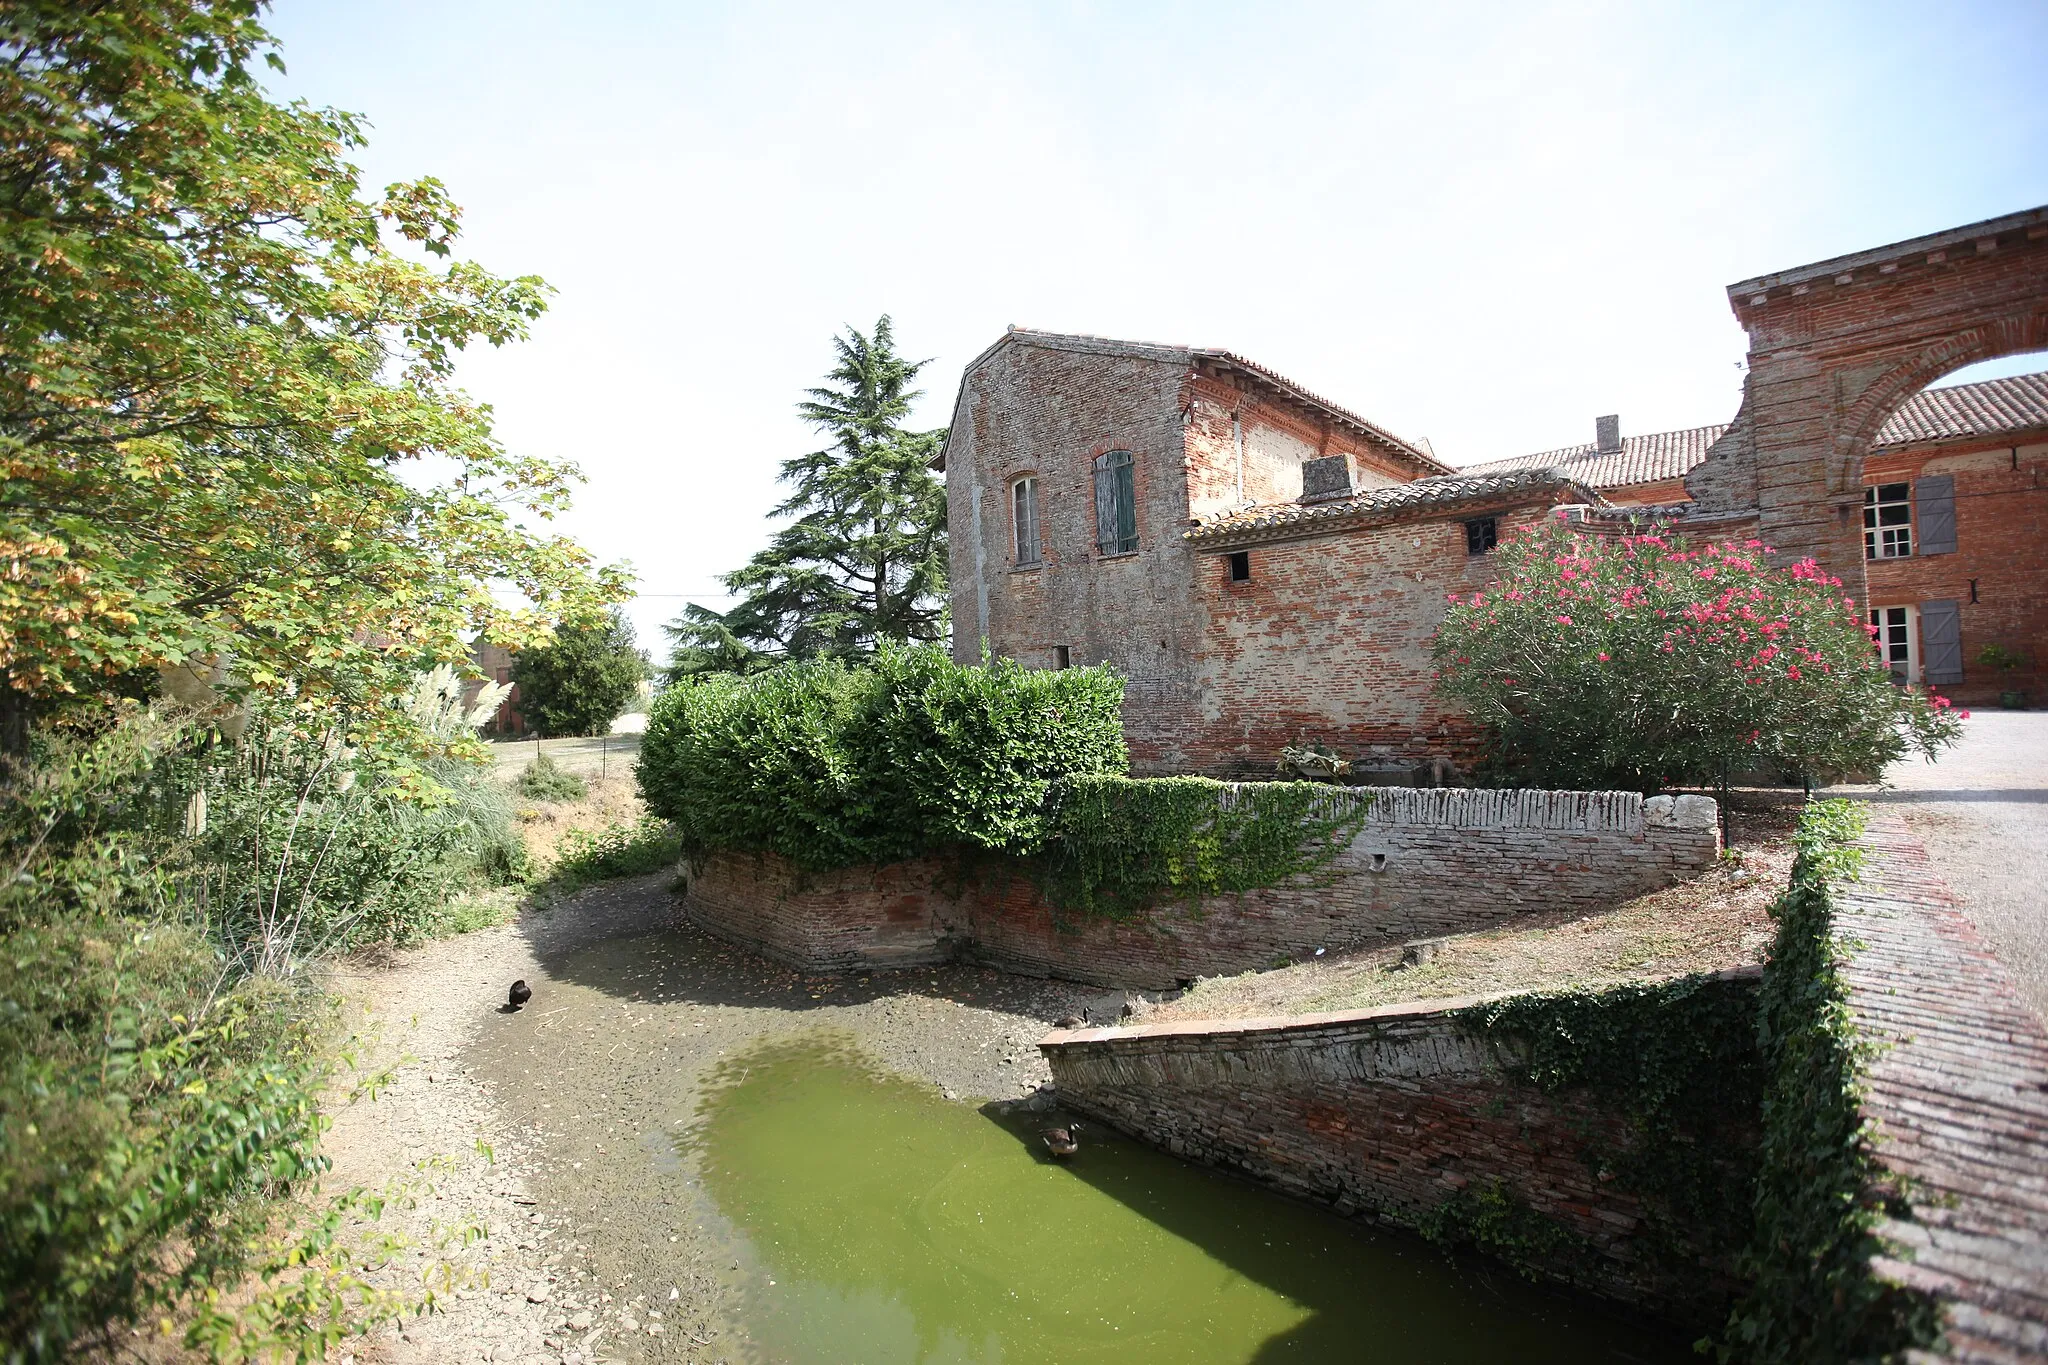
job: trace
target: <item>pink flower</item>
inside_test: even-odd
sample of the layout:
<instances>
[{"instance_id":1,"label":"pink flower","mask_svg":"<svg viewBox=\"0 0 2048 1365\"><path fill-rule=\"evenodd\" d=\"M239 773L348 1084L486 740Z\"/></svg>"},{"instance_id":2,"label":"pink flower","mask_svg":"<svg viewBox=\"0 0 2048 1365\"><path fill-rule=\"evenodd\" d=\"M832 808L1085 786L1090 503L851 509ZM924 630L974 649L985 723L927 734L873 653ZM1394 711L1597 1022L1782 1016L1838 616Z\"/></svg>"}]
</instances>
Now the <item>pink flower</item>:
<instances>
[{"instance_id":1,"label":"pink flower","mask_svg":"<svg viewBox=\"0 0 2048 1365\"><path fill-rule=\"evenodd\" d=\"M1601 652L1596 655L1599 662L1606 662L1610 661L1610 655L1605 652Z\"/></svg>"},{"instance_id":2,"label":"pink flower","mask_svg":"<svg viewBox=\"0 0 2048 1365\"><path fill-rule=\"evenodd\" d=\"M1569 626L1573 624L1572 619L1569 615L1561 615L1556 616L1556 621L1560 624Z\"/></svg>"},{"instance_id":3,"label":"pink flower","mask_svg":"<svg viewBox=\"0 0 2048 1365\"><path fill-rule=\"evenodd\" d=\"M1800 669L1795 665L1788 665L1786 675L1789 679L1796 680L1800 679L1802 676Z\"/></svg>"}]
</instances>

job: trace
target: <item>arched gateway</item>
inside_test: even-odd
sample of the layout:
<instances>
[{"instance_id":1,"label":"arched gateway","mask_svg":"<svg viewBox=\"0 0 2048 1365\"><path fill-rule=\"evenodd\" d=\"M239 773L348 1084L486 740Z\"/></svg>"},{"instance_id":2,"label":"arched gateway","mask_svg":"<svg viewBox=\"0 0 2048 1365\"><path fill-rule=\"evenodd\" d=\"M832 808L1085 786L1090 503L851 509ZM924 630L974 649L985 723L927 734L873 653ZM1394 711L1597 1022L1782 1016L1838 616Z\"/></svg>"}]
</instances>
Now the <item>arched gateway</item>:
<instances>
[{"instance_id":1,"label":"arched gateway","mask_svg":"<svg viewBox=\"0 0 2048 1365\"><path fill-rule=\"evenodd\" d=\"M1736 420L1686 481L1702 513L1756 511L1760 536L1790 558L1810 555L1864 595L1863 461L1880 429L1898 408L1936 378L1971 363L2048 347L2048 206L1736 283L1727 292L1750 343L1744 398Z\"/></svg>"}]
</instances>

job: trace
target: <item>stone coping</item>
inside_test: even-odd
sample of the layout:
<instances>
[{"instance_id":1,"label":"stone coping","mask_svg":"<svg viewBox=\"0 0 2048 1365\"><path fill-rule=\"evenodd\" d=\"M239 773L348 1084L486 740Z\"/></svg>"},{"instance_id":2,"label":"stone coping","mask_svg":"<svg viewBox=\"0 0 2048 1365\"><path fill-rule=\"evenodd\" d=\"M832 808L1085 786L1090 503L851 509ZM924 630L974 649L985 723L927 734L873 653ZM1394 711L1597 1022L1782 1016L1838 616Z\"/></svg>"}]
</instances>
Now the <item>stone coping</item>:
<instances>
[{"instance_id":1,"label":"stone coping","mask_svg":"<svg viewBox=\"0 0 2048 1365\"><path fill-rule=\"evenodd\" d=\"M1364 1009L1236 1019L1183 1020L1156 1024L1092 1027L1051 1031L1036 1044L1041 1050L1069 1045L1199 1036L1241 1036L1316 1031L1358 1024L1439 1017L1452 1012L1519 996L1540 994L1552 988L1538 988L1391 1003ZM1712 980L1761 979L1762 965L1749 964L1705 974ZM1625 981L1603 983L1595 989L1640 983ZM1678 978L1643 979L1642 985Z\"/></svg>"}]
</instances>

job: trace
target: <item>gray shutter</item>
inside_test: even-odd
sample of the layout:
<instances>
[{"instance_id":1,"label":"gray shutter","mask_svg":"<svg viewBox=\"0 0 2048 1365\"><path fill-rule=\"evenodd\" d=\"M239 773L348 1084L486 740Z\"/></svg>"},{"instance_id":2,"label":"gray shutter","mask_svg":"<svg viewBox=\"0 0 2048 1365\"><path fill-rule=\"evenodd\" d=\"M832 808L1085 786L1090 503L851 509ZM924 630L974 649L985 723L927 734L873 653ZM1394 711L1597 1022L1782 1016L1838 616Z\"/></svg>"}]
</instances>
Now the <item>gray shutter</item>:
<instances>
[{"instance_id":1,"label":"gray shutter","mask_svg":"<svg viewBox=\"0 0 2048 1365\"><path fill-rule=\"evenodd\" d=\"M1113 554L1117 549L1117 503L1115 470L1111 468L1108 455L1097 459L1094 466L1098 553Z\"/></svg>"},{"instance_id":2,"label":"gray shutter","mask_svg":"<svg viewBox=\"0 0 2048 1365\"><path fill-rule=\"evenodd\" d=\"M1953 684L1963 682L1963 663L1960 636L1959 603L1952 599L1923 601L1919 608L1920 642L1924 680L1931 684Z\"/></svg>"},{"instance_id":3,"label":"gray shutter","mask_svg":"<svg viewBox=\"0 0 2048 1365\"><path fill-rule=\"evenodd\" d=\"M1915 508L1917 552L1923 555L1954 553L1957 549L1954 484L1952 475L1923 477L1915 482L1913 490Z\"/></svg>"}]
</instances>

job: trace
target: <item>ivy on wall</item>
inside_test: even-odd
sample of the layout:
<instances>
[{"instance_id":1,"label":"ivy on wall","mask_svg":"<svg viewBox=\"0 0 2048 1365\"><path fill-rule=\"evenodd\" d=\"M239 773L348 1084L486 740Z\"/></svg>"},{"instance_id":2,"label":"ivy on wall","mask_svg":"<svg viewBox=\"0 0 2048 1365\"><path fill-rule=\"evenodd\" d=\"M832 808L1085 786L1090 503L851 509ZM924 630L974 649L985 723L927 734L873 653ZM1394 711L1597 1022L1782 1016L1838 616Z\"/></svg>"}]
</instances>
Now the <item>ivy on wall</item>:
<instances>
[{"instance_id":1,"label":"ivy on wall","mask_svg":"<svg viewBox=\"0 0 2048 1365\"><path fill-rule=\"evenodd\" d=\"M1754 1135L1761 1106L1763 1070L1754 1028L1757 994L1753 981L1696 974L1671 981L1514 996L1460 1010L1452 1017L1471 1034L1506 1044L1510 1075L1548 1094L1583 1088L1623 1122L1619 1141L1588 1141L1581 1155L1597 1175L1642 1202L1645 1223L1636 1236L1647 1272L1675 1279L1696 1278L1702 1258L1732 1269L1752 1230L1748 1199L1727 1197L1730 1190L1748 1191L1756 1181ZM1538 1233L1533 1210L1509 1211L1450 1208L1435 1220L1440 1238L1469 1241L1529 1271L1583 1248L1583 1240ZM1481 1235L1491 1228L1512 1235L1504 1245L1490 1245Z\"/></svg>"},{"instance_id":2,"label":"ivy on wall","mask_svg":"<svg viewBox=\"0 0 2048 1365\"><path fill-rule=\"evenodd\" d=\"M1365 822L1372 798L1309 782L1224 783L1200 777L1135 778L1087 774L1066 779L1056 794L1040 869L1040 883L1054 907L1125 920L1162 901L1192 902L1207 896L1244 892L1322 873L1350 843Z\"/></svg>"},{"instance_id":3,"label":"ivy on wall","mask_svg":"<svg viewBox=\"0 0 2048 1365\"><path fill-rule=\"evenodd\" d=\"M1833 933L1833 886L1859 875L1863 807L1844 800L1809 805L1795 839L1798 855L1789 889L1773 910L1779 925L1762 994L1758 1034L1768 1076L1763 1101L1762 1161L1754 1208L1756 1234L1744 1266L1752 1285L1729 1319L1719 1359L1774 1365L1824 1365L1890 1358L1910 1347L1932 1345L1939 1336L1939 1308L1929 1296L1880 1280L1871 1269L1872 1260L1891 1251L1876 1230L1884 1215L1904 1213L1903 1189L1876 1161L1859 1099L1873 1047L1855 1028L1841 975L1842 953Z\"/></svg>"}]
</instances>

